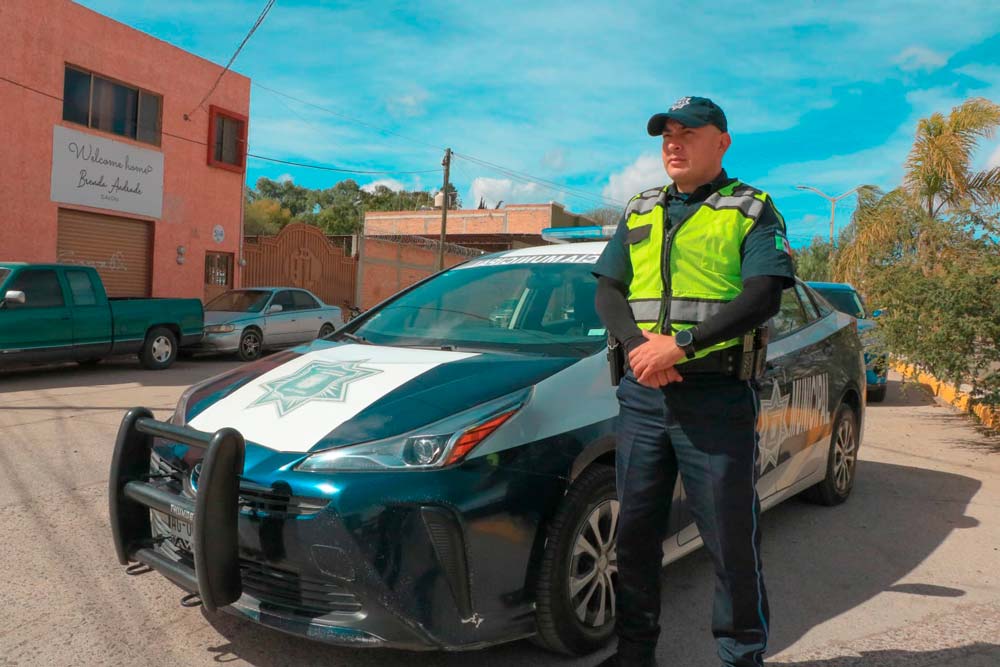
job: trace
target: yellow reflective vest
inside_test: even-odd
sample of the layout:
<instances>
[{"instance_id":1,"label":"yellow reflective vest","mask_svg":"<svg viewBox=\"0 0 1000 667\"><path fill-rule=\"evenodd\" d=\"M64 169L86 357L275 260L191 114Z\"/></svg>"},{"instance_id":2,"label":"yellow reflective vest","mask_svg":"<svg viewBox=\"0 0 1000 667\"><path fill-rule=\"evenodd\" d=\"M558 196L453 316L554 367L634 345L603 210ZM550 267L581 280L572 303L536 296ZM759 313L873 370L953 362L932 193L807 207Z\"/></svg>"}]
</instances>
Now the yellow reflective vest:
<instances>
[{"instance_id":1,"label":"yellow reflective vest","mask_svg":"<svg viewBox=\"0 0 1000 667\"><path fill-rule=\"evenodd\" d=\"M713 315L742 291L741 252L743 242L764 209L769 195L735 180L713 193L688 217L668 229L665 223L666 187L644 191L631 200L626 210L627 239L633 276L629 286L629 301L634 318L641 329L674 334L683 329L692 327ZM740 339L734 338L698 351L696 358L701 358L712 352L740 344Z\"/></svg>"}]
</instances>

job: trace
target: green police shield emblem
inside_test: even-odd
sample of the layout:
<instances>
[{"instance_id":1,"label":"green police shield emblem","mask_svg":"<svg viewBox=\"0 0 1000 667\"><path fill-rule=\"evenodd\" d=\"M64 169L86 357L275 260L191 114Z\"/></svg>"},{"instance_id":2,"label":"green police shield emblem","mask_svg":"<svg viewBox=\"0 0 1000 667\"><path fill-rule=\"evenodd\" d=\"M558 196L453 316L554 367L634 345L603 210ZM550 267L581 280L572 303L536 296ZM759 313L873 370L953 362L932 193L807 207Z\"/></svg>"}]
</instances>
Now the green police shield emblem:
<instances>
[{"instance_id":1,"label":"green police shield emblem","mask_svg":"<svg viewBox=\"0 0 1000 667\"><path fill-rule=\"evenodd\" d=\"M309 363L288 376L263 383L261 387L267 392L248 406L253 407L274 404L280 418L309 402L320 400L338 402L342 402L346 399L348 387L352 383L379 373L381 370L363 367L363 361L331 362L316 361Z\"/></svg>"}]
</instances>

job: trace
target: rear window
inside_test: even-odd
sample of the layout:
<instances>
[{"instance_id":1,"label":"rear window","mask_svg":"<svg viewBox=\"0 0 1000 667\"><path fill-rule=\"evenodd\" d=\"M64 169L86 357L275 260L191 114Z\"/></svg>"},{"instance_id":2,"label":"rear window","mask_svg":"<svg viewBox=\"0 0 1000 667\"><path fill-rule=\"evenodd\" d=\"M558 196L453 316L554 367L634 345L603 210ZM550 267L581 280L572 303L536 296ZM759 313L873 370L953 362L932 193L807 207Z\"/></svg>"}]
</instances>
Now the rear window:
<instances>
[{"instance_id":1,"label":"rear window","mask_svg":"<svg viewBox=\"0 0 1000 667\"><path fill-rule=\"evenodd\" d=\"M837 290L818 288L813 288L837 310L854 317L864 319L866 316L864 307L859 297L856 292L849 290Z\"/></svg>"}]
</instances>

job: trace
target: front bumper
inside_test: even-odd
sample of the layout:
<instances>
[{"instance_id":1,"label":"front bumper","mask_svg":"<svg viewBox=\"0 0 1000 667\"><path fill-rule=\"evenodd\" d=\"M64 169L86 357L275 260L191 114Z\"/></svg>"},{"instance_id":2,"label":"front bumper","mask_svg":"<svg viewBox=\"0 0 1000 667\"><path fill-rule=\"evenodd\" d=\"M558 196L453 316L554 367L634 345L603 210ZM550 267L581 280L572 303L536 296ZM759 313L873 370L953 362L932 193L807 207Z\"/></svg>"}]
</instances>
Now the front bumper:
<instances>
[{"instance_id":1,"label":"front bumper","mask_svg":"<svg viewBox=\"0 0 1000 667\"><path fill-rule=\"evenodd\" d=\"M866 367L866 380L869 387L887 384L888 366L888 355L884 353L876 353L865 351L864 355L864 359Z\"/></svg>"},{"instance_id":2,"label":"front bumper","mask_svg":"<svg viewBox=\"0 0 1000 667\"><path fill-rule=\"evenodd\" d=\"M400 489L399 474L364 473L363 482L314 484L325 493L302 488L294 478L262 486L243 477L244 468L207 468L212 446L197 469L203 443L216 441L218 436L153 421L148 412L137 409L127 415L120 430L111 477L112 522L120 562L145 562L188 592L199 593L206 608L216 607L279 630L335 644L464 651L534 634L534 608L528 581L531 564L541 549L539 525L560 499L566 486L550 483L540 492L537 475L503 470L488 461L469 462L478 468L403 474L413 482ZM199 508L203 491L218 498L220 488L233 495L220 505L234 537L223 540L223 566L205 556L208 543L199 542L199 533L215 535L221 519L185 514L185 501ZM196 532L187 544L167 526L167 516L193 521ZM154 493L145 486L181 500L153 505L142 500ZM214 592L223 576L231 577L219 596Z\"/></svg>"},{"instance_id":3,"label":"front bumper","mask_svg":"<svg viewBox=\"0 0 1000 667\"><path fill-rule=\"evenodd\" d=\"M205 333L204 337L196 344L190 347L190 351L196 353L228 353L237 351L239 348L239 342L242 331L237 329L232 332L226 333Z\"/></svg>"}]
</instances>

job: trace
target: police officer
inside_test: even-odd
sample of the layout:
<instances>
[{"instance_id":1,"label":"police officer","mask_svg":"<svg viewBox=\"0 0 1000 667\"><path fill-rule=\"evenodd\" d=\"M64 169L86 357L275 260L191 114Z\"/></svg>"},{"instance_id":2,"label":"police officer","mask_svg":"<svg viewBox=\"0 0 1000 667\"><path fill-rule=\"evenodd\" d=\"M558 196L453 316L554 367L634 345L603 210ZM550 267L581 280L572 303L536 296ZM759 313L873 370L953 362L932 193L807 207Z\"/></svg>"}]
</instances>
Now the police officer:
<instances>
[{"instance_id":1,"label":"police officer","mask_svg":"<svg viewBox=\"0 0 1000 667\"><path fill-rule=\"evenodd\" d=\"M620 505L618 542L617 653L601 664L634 667L656 664L655 649L659 633L661 565L673 491L679 472L690 509L715 568L716 581L712 628L721 661L728 667L762 666L768 635L769 610L762 571L757 483L757 382L740 373L745 334L764 324L779 309L782 289L793 285L793 269L782 218L767 194L727 175L721 161L731 142L724 111L707 98L685 97L648 120L648 134L662 137L662 160L672 185L641 192L630 201L615 234L594 268L598 279L596 307L611 336L625 349L627 370L616 391L621 406L617 429L616 479Z\"/></svg>"}]
</instances>

